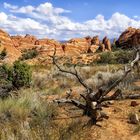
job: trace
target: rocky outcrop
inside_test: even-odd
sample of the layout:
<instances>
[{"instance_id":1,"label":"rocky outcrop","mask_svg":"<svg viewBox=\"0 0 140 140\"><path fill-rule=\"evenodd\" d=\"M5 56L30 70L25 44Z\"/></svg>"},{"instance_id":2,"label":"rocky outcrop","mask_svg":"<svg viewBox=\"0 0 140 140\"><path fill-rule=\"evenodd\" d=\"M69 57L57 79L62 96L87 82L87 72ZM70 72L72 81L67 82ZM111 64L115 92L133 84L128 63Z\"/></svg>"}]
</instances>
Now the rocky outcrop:
<instances>
[{"instance_id":1,"label":"rocky outcrop","mask_svg":"<svg viewBox=\"0 0 140 140\"><path fill-rule=\"evenodd\" d=\"M138 47L140 44L140 29L137 29L130 27L124 31L120 36L118 40L116 42L116 46L122 48L126 49L129 48Z\"/></svg>"},{"instance_id":2,"label":"rocky outcrop","mask_svg":"<svg viewBox=\"0 0 140 140\"><path fill-rule=\"evenodd\" d=\"M99 46L100 42L99 38L100 37L96 36L94 37L93 37L91 41L91 45L95 45Z\"/></svg>"},{"instance_id":3,"label":"rocky outcrop","mask_svg":"<svg viewBox=\"0 0 140 140\"><path fill-rule=\"evenodd\" d=\"M36 48L39 53L39 55L44 56L53 55L54 51L55 47L56 49L56 55L59 56L65 55L64 54L64 50L62 49L64 49L61 44L61 43L55 40L51 39L38 39L40 40L36 40L35 44Z\"/></svg>"},{"instance_id":4,"label":"rocky outcrop","mask_svg":"<svg viewBox=\"0 0 140 140\"><path fill-rule=\"evenodd\" d=\"M75 38L70 40L66 43L61 46L64 48L66 56L67 55L78 55L84 53L95 53L99 48L102 51L111 51L111 44L110 40L106 37L104 38L102 42L100 41L98 36L94 36L92 39L90 36L88 36L84 38Z\"/></svg>"},{"instance_id":5,"label":"rocky outcrop","mask_svg":"<svg viewBox=\"0 0 140 140\"><path fill-rule=\"evenodd\" d=\"M90 46L89 44L89 40L85 38L76 38L69 40L69 41L62 45L65 51L65 55L71 55L69 56L78 55L82 53L87 53L88 50Z\"/></svg>"},{"instance_id":6,"label":"rocky outcrop","mask_svg":"<svg viewBox=\"0 0 140 140\"><path fill-rule=\"evenodd\" d=\"M111 47L109 39L105 38L104 38L103 42L100 41L98 36L91 37L89 36L82 38L74 38L64 43L61 43L53 39L43 38L45 39L38 39L34 36L28 34L24 36L16 35L18 36L10 36L5 32L1 30L0 31L0 45L2 46L0 49L1 50L5 47L8 53L7 57L3 60L11 63L18 59L24 51L24 50L28 51L26 50L36 49L38 53L37 58L34 58L33 61L36 62L39 60L44 61L44 60L49 58L49 55L53 55L54 51L54 48L56 48L56 55L59 56L63 56L71 58L73 57L77 57L77 58L82 55L82 59L80 60L85 60L85 64L86 63L94 59L93 58L87 54L94 53L95 53L100 47L101 51L111 50ZM84 57L86 56L87 58Z\"/></svg>"},{"instance_id":7,"label":"rocky outcrop","mask_svg":"<svg viewBox=\"0 0 140 140\"><path fill-rule=\"evenodd\" d=\"M14 45L18 50L22 51L26 49L30 49L34 48L35 40L36 42L37 38L31 35L28 34L23 37L23 36L16 35L18 36L11 36L11 38L13 41Z\"/></svg>"},{"instance_id":8,"label":"rocky outcrop","mask_svg":"<svg viewBox=\"0 0 140 140\"><path fill-rule=\"evenodd\" d=\"M18 59L21 54L21 52L15 47L13 42L10 36L9 35L9 34L2 30L0 30L0 53L5 47L7 54L4 60L3 60L0 62L10 63L8 62L12 63L16 60Z\"/></svg>"},{"instance_id":9,"label":"rocky outcrop","mask_svg":"<svg viewBox=\"0 0 140 140\"><path fill-rule=\"evenodd\" d=\"M104 43L105 49L105 50L110 51L111 51L111 44L110 40L106 37L104 37L102 43L103 45Z\"/></svg>"}]
</instances>

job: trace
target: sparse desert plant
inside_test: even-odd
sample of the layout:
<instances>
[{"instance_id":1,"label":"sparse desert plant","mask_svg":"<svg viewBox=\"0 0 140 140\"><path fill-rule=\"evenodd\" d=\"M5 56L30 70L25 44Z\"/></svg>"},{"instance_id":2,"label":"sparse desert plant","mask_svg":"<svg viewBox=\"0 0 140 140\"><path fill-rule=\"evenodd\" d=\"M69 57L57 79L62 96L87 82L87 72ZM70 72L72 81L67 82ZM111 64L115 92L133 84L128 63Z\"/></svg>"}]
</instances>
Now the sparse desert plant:
<instances>
[{"instance_id":1,"label":"sparse desert plant","mask_svg":"<svg viewBox=\"0 0 140 140\"><path fill-rule=\"evenodd\" d=\"M129 51L127 50L128 51L122 50L116 50L118 51L110 52L106 52L100 53L100 58L97 62L97 63L102 64L124 64L128 63L133 60L134 54L134 52L130 50Z\"/></svg>"},{"instance_id":2,"label":"sparse desert plant","mask_svg":"<svg viewBox=\"0 0 140 140\"><path fill-rule=\"evenodd\" d=\"M25 60L32 59L38 56L38 51L37 50L33 48L34 49L24 50L22 55L20 59L21 60Z\"/></svg>"},{"instance_id":3,"label":"sparse desert plant","mask_svg":"<svg viewBox=\"0 0 140 140\"><path fill-rule=\"evenodd\" d=\"M12 78L11 80L14 87L19 88L25 86L27 87L30 86L31 80L32 75L30 66L25 63L24 63L20 61L16 61L13 66L12 74Z\"/></svg>"},{"instance_id":4,"label":"sparse desert plant","mask_svg":"<svg viewBox=\"0 0 140 140\"><path fill-rule=\"evenodd\" d=\"M13 66L9 66L5 64L4 63L1 67L0 65L0 75L1 81L9 82L13 84L14 87L19 88L25 86L30 86L31 81L32 73L30 66L25 63L24 63L20 61L15 61L17 62L14 62Z\"/></svg>"},{"instance_id":5,"label":"sparse desert plant","mask_svg":"<svg viewBox=\"0 0 140 140\"><path fill-rule=\"evenodd\" d=\"M57 115L57 113L56 106L55 106L52 104L45 101L42 101L38 94L32 89L23 89L18 91L20 96L17 97L19 98L8 98L4 100L0 100L0 139L9 139L9 137L16 139L37 139L35 138L42 139L47 139L51 132L51 135L55 134L51 131L52 127L51 127L53 116ZM53 129L55 130L55 126Z\"/></svg>"},{"instance_id":6,"label":"sparse desert plant","mask_svg":"<svg viewBox=\"0 0 140 140\"><path fill-rule=\"evenodd\" d=\"M6 48L4 48L0 54L0 59L2 60L6 57L7 53Z\"/></svg>"}]
</instances>

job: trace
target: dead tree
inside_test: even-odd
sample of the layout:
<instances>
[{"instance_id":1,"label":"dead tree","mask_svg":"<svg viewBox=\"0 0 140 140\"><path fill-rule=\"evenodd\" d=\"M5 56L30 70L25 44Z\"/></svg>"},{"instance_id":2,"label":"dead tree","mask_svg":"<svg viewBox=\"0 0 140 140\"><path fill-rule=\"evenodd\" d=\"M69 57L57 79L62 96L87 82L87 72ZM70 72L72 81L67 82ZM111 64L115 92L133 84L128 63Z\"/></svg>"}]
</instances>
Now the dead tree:
<instances>
[{"instance_id":1,"label":"dead tree","mask_svg":"<svg viewBox=\"0 0 140 140\"><path fill-rule=\"evenodd\" d=\"M102 119L105 118L107 119L108 118L106 114L102 112L102 109L104 105L104 102L112 100L125 99L131 99L140 98L140 94L138 95L122 95L121 90L118 89L115 91L114 90L118 84L124 80L126 76L130 73L132 69L130 68L125 67L124 73L121 78L120 78L113 83L113 84L108 87L104 88L104 87L99 88L97 91L93 91L93 89L88 86L84 81L80 75L78 73L76 68L76 64L74 67L74 71L69 71L64 69L57 63L55 53L56 55L56 48L53 55L54 56L49 56L52 58L53 62L53 63L58 69L61 72L67 73L73 75L85 89L86 92L83 94L79 93L79 95L83 98L83 102L81 102L77 100L67 98L54 100L54 102L61 103L65 103L73 105L82 110L83 110L83 115L85 115L91 118L91 122L94 124L96 124L96 122L102 118ZM137 64L137 56L136 58L133 62L132 60L131 66L135 65L136 62ZM114 91L114 92L115 93L110 96L108 95L110 91Z\"/></svg>"},{"instance_id":2,"label":"dead tree","mask_svg":"<svg viewBox=\"0 0 140 140\"><path fill-rule=\"evenodd\" d=\"M131 63L131 67L134 68L136 66L138 74L140 73L140 68L139 64L140 56L140 47L139 47L135 49L135 55L134 53L135 57L135 58Z\"/></svg>"}]
</instances>

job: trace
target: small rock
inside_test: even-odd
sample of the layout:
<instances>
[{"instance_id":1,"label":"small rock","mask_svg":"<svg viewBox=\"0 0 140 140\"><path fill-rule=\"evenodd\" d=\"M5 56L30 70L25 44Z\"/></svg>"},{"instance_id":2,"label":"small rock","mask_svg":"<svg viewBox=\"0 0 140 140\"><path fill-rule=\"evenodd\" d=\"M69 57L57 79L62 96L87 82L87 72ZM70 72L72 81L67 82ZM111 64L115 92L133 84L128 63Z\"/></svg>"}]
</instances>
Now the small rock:
<instances>
[{"instance_id":1,"label":"small rock","mask_svg":"<svg viewBox=\"0 0 140 140\"><path fill-rule=\"evenodd\" d=\"M129 118L130 123L134 124L138 124L139 122L139 118L137 114L131 114Z\"/></svg>"},{"instance_id":2,"label":"small rock","mask_svg":"<svg viewBox=\"0 0 140 140\"><path fill-rule=\"evenodd\" d=\"M94 108L95 110L97 103L97 102L92 102L91 106L93 110Z\"/></svg>"},{"instance_id":3,"label":"small rock","mask_svg":"<svg viewBox=\"0 0 140 140\"><path fill-rule=\"evenodd\" d=\"M109 117L106 113L102 112L100 112L101 118L103 118L108 119Z\"/></svg>"},{"instance_id":4,"label":"small rock","mask_svg":"<svg viewBox=\"0 0 140 140\"><path fill-rule=\"evenodd\" d=\"M131 101L131 105L130 106L134 107L140 105L135 101Z\"/></svg>"},{"instance_id":5,"label":"small rock","mask_svg":"<svg viewBox=\"0 0 140 140\"><path fill-rule=\"evenodd\" d=\"M113 105L114 103L114 101L108 101L108 104Z\"/></svg>"}]
</instances>

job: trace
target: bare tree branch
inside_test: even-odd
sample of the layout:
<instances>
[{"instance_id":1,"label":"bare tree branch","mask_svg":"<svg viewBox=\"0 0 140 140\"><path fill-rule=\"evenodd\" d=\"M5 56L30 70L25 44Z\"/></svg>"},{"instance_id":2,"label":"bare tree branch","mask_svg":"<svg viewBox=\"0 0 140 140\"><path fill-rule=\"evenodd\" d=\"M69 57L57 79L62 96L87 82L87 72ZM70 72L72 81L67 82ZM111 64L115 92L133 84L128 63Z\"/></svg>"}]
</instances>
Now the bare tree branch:
<instances>
[{"instance_id":1,"label":"bare tree branch","mask_svg":"<svg viewBox=\"0 0 140 140\"><path fill-rule=\"evenodd\" d=\"M79 108L84 110L85 108L86 110L86 106L78 101L77 100L69 99L57 99L53 101L59 104L60 103L66 103L71 104Z\"/></svg>"},{"instance_id":2,"label":"bare tree branch","mask_svg":"<svg viewBox=\"0 0 140 140\"><path fill-rule=\"evenodd\" d=\"M49 56L52 58L53 62L53 64L57 67L59 71L73 75L77 78L80 84L87 90L86 93L82 94L79 95L84 99L84 103L82 103L76 100L71 99L67 99L70 97L71 92L68 93L66 99L54 100L54 102L61 103L66 103L74 105L74 106L79 108L79 109L83 110L84 115L85 115L91 118L92 123L95 124L98 120L99 116L97 115L100 114L103 106L104 101L115 100L121 99L119 100L128 99L140 99L140 94L128 95L122 95L121 90L116 90L114 94L110 96L108 96L108 93L114 89L118 86L120 82L122 82L131 71L133 66L137 64L140 58L139 50L138 52L137 50L136 58L131 63L131 68L129 69L126 68L128 67L125 67L124 72L124 74L112 84L111 85L106 87L104 86L103 86L96 91L98 92L93 91L84 81L80 75L78 73L76 67L76 65L74 65L74 73L73 71L69 71L62 68L57 64L55 57L56 51L56 47L53 56ZM100 116L102 120L103 116L107 116L105 115L100 115ZM108 116L107 117L108 119Z\"/></svg>"},{"instance_id":3,"label":"bare tree branch","mask_svg":"<svg viewBox=\"0 0 140 140\"><path fill-rule=\"evenodd\" d=\"M136 51L136 58L131 62L131 66L133 69L135 65L140 59L140 50L138 48Z\"/></svg>"},{"instance_id":4,"label":"bare tree branch","mask_svg":"<svg viewBox=\"0 0 140 140\"><path fill-rule=\"evenodd\" d=\"M106 101L119 99L117 98L120 97L121 93L121 90L120 89L116 90L116 92L111 96L102 98L101 102Z\"/></svg>"},{"instance_id":5,"label":"bare tree branch","mask_svg":"<svg viewBox=\"0 0 140 140\"><path fill-rule=\"evenodd\" d=\"M125 95L124 94L123 99L140 99L140 94L133 94L129 95Z\"/></svg>"},{"instance_id":6,"label":"bare tree branch","mask_svg":"<svg viewBox=\"0 0 140 140\"><path fill-rule=\"evenodd\" d=\"M125 72L123 76L119 79L114 82L111 86L106 89L102 96L105 96L113 89L121 82L125 79L125 78L131 71L131 69L127 69L125 66Z\"/></svg>"},{"instance_id":7,"label":"bare tree branch","mask_svg":"<svg viewBox=\"0 0 140 140\"><path fill-rule=\"evenodd\" d=\"M56 52L56 48L55 48L53 56L49 56L52 58L53 62L53 64L57 67L59 71L73 75L77 78L79 82L88 92L88 93L92 91L92 89L86 85L84 81L83 80L79 74L78 76L78 73L76 69L76 64L74 67L75 72L68 71L61 68L57 63L55 57Z\"/></svg>"}]
</instances>

